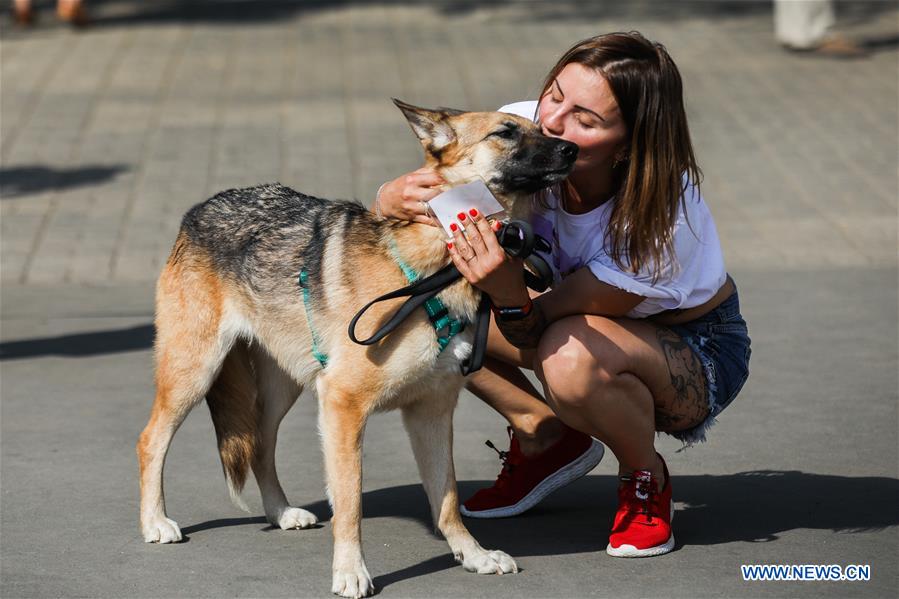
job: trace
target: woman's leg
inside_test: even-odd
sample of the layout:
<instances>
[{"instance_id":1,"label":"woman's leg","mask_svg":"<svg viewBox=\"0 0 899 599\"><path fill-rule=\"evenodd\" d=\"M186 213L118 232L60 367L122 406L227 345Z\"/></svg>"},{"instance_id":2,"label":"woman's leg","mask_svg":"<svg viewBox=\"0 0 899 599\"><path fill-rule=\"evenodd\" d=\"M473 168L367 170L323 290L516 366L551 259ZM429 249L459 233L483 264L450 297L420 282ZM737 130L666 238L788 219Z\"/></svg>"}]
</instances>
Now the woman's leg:
<instances>
[{"instance_id":1,"label":"woman's leg","mask_svg":"<svg viewBox=\"0 0 899 599\"><path fill-rule=\"evenodd\" d=\"M606 551L614 557L646 557L667 553L675 547L670 518L673 512L672 490L664 463L653 447L655 430L682 430L701 424L708 413L705 377L698 359L681 339L671 331L644 321L575 315L553 323L541 339L535 365L545 389L547 400L563 421L604 441L618 458L621 478L618 490L619 500Z\"/></svg>"},{"instance_id":2,"label":"woman's leg","mask_svg":"<svg viewBox=\"0 0 899 599\"><path fill-rule=\"evenodd\" d=\"M498 412L509 422L524 454L533 455L540 453L558 441L564 433L564 426L552 410L543 400L539 392L519 368L532 368L534 352L520 350L507 342L491 320L487 351L483 369L469 377L466 388Z\"/></svg>"},{"instance_id":3,"label":"woman's leg","mask_svg":"<svg viewBox=\"0 0 899 599\"><path fill-rule=\"evenodd\" d=\"M482 370L470 376L466 384L467 389L498 412L507 420L519 442L521 451L526 455L535 455L554 445L564 435L565 427L527 377L521 371L521 367L532 371L536 350L522 350L509 343L498 329L494 318L491 314L485 363ZM529 290L531 297L536 298L540 293Z\"/></svg>"},{"instance_id":4,"label":"woman's leg","mask_svg":"<svg viewBox=\"0 0 899 599\"><path fill-rule=\"evenodd\" d=\"M605 442L618 458L622 474L640 470L650 470L663 486L662 464L654 450L654 435L657 430L670 431L684 430L700 424L708 413L705 378L700 363L687 345L672 331L645 321L582 315L569 317L551 325L541 340L535 365L537 374L543 383L548 403L564 422Z\"/></svg>"},{"instance_id":5,"label":"woman's leg","mask_svg":"<svg viewBox=\"0 0 899 599\"><path fill-rule=\"evenodd\" d=\"M482 370L469 377L467 387L507 419L514 433L508 451L499 453L504 466L493 486L482 488L464 502L461 513L470 517L487 518L515 516L528 510L549 494L586 474L596 466L603 456L603 446L584 433L573 430L562 422L542 399L539 393L519 368L532 366L534 351L524 352L512 347L493 326L488 339L488 356Z\"/></svg>"}]
</instances>

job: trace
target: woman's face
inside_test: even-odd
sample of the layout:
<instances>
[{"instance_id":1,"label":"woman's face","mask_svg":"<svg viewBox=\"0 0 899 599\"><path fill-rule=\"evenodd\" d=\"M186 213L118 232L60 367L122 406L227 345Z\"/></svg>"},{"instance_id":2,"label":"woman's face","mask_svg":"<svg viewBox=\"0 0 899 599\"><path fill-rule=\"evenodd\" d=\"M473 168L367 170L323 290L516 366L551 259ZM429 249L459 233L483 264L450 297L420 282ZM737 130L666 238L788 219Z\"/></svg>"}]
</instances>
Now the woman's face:
<instances>
[{"instance_id":1,"label":"woman's face","mask_svg":"<svg viewBox=\"0 0 899 599\"><path fill-rule=\"evenodd\" d=\"M570 63L563 68L539 102L538 115L544 134L573 142L579 146L579 151L573 172L594 172L598 169L611 169L617 154L621 154L627 143L628 133L616 100L605 78L597 71L577 63Z\"/></svg>"}]
</instances>

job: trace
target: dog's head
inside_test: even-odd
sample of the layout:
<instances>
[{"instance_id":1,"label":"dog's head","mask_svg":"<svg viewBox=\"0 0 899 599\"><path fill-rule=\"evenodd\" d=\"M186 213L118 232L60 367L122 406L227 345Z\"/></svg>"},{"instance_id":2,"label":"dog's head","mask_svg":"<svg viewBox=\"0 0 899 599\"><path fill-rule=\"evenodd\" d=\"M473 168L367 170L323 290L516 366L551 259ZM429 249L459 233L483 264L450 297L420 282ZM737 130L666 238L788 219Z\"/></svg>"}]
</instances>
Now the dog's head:
<instances>
[{"instance_id":1,"label":"dog's head","mask_svg":"<svg viewBox=\"0 0 899 599\"><path fill-rule=\"evenodd\" d=\"M413 106L394 99L395 103L404 114L425 150L425 164L441 174L450 187L481 179L509 212L517 200L563 180L570 173L578 153L577 144L543 135L539 126L527 119L499 112L466 112L444 108L431 110Z\"/></svg>"}]
</instances>

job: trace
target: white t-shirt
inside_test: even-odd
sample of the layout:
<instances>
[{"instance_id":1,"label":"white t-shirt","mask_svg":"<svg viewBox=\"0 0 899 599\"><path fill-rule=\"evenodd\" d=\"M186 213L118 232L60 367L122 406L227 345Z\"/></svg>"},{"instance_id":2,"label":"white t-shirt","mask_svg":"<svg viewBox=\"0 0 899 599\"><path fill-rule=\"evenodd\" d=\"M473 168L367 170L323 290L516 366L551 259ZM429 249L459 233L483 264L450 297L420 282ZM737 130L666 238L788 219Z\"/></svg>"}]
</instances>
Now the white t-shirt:
<instances>
[{"instance_id":1,"label":"white t-shirt","mask_svg":"<svg viewBox=\"0 0 899 599\"><path fill-rule=\"evenodd\" d=\"M551 242L552 252L543 256L552 269L556 283L575 270L586 267L601 281L646 298L626 315L632 318L642 318L671 309L686 309L700 305L712 298L726 280L726 271L719 240L712 216L704 200L691 183L684 193L685 203L680 206L675 226L673 247L676 260L668 260L654 283L650 268L633 273L619 267L608 253L606 233L615 198L584 214L571 214L562 209L553 193L548 194L549 210L536 206L531 218L535 232ZM535 120L537 101L529 101L503 106L500 111Z\"/></svg>"}]
</instances>

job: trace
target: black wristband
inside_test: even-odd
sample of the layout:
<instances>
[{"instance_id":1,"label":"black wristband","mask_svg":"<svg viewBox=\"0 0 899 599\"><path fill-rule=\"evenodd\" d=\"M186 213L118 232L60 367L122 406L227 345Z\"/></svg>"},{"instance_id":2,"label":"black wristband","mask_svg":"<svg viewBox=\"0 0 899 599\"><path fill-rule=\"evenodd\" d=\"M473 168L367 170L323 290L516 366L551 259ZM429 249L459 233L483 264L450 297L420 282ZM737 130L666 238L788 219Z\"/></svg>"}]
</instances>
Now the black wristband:
<instances>
[{"instance_id":1,"label":"black wristband","mask_svg":"<svg viewBox=\"0 0 899 599\"><path fill-rule=\"evenodd\" d=\"M497 319L501 321L516 321L526 318L531 312L533 308L533 302L529 299L525 305L520 307L499 307L493 306L492 309Z\"/></svg>"}]
</instances>

